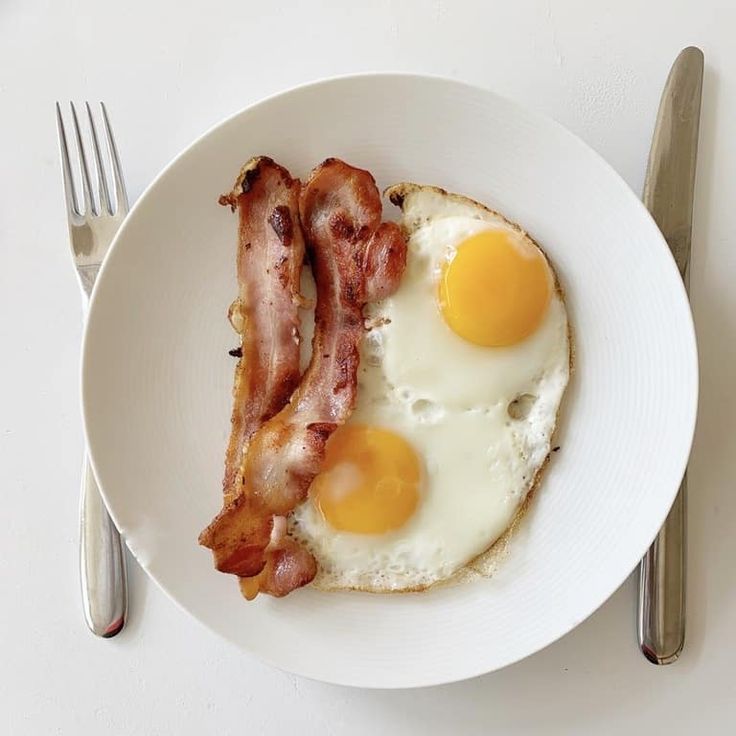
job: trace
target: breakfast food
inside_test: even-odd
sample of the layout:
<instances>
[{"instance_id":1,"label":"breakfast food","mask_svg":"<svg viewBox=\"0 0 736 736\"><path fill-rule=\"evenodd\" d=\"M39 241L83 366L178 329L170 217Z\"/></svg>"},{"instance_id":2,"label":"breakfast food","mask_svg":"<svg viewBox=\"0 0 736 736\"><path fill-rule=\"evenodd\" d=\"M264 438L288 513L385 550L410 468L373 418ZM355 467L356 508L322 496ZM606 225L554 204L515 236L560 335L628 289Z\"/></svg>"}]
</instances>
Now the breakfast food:
<instances>
[{"instance_id":1,"label":"breakfast food","mask_svg":"<svg viewBox=\"0 0 736 736\"><path fill-rule=\"evenodd\" d=\"M312 551L319 565L315 583L320 588L383 591L419 590L450 578L493 545L508 527L537 480L549 454L559 405L569 377L570 349L567 320L561 291L545 255L521 229L474 201L433 188L403 183L387 190L388 197L402 209L402 225L408 235L408 264L400 287L391 297L369 308L369 332L363 344L356 408L349 423L336 431L327 446L326 463L311 487L310 498L290 516L290 533Z\"/></svg>"},{"instance_id":2,"label":"breakfast food","mask_svg":"<svg viewBox=\"0 0 736 736\"><path fill-rule=\"evenodd\" d=\"M239 294L229 311L229 320L241 338L240 346L232 352L240 358L236 367L233 393L234 401L223 483L224 511L245 493L245 463L249 443L254 433L286 404L299 379L299 287L305 248L299 217L300 182L289 175L288 171L266 156L253 157L242 168L230 193L220 196L219 203L239 212L237 263ZM298 549L302 564L298 573L306 582L313 577L315 569L312 557ZM212 544L213 529L211 524L200 536L200 544ZM247 547L240 554L248 555Z\"/></svg>"},{"instance_id":3,"label":"breakfast food","mask_svg":"<svg viewBox=\"0 0 736 736\"><path fill-rule=\"evenodd\" d=\"M217 569L241 577L241 592L250 599L260 592L281 596L310 582L324 590L415 591L464 577L470 569L482 570L493 546L511 526L537 484L549 456L559 408L571 370L571 345L563 293L546 255L522 229L476 201L432 187L404 183L388 188L387 197L401 209L401 224L381 223L381 200L371 173L331 158L316 168L304 187L270 159L260 158L255 169L246 167L225 202L240 209L240 297L232 311L241 332L243 357L236 373L233 431L227 453L224 508L199 538L213 552ZM298 376L298 283L304 242L317 292L311 361L290 397ZM289 222L290 246L283 239L282 219ZM275 298L251 299L257 287ZM284 216L272 222L276 206ZM250 182L247 171L262 171Z\"/></svg>"},{"instance_id":4,"label":"breakfast food","mask_svg":"<svg viewBox=\"0 0 736 736\"><path fill-rule=\"evenodd\" d=\"M326 442L334 430L346 421L355 403L359 347L364 332L362 309L367 302L388 296L397 286L405 264L406 244L397 224L381 222L381 197L369 172L351 167L338 159L328 159L315 170L300 196L300 213L307 240L317 294L311 361L289 403L252 435L245 453L242 491L233 498L200 536L200 543L213 550L217 569L246 578L240 586L247 598L263 592L281 596L313 579L316 565L311 554L288 535L285 516L306 498L308 489L322 462Z\"/></svg>"},{"instance_id":5,"label":"breakfast food","mask_svg":"<svg viewBox=\"0 0 736 736\"><path fill-rule=\"evenodd\" d=\"M240 493L243 485L244 463L248 442L255 431L286 404L299 379L299 288L304 255L304 243L298 212L300 185L286 170L267 157L254 157L243 166L230 193L220 197L219 203L239 212L237 267L239 294L229 311L229 318L240 339L233 394L234 398L231 433L227 449L223 490L226 504Z\"/></svg>"}]
</instances>

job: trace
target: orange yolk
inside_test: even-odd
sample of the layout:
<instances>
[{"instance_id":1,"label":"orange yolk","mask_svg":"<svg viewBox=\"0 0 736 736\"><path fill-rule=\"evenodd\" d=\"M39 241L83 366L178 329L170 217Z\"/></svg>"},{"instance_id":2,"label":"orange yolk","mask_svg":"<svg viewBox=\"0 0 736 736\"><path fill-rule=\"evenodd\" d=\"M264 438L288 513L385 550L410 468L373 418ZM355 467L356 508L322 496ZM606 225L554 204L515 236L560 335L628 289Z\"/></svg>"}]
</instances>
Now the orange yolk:
<instances>
[{"instance_id":1,"label":"orange yolk","mask_svg":"<svg viewBox=\"0 0 736 736\"><path fill-rule=\"evenodd\" d=\"M512 345L525 339L539 327L549 305L551 290L551 277L549 268L543 255L535 246L500 230L490 230L478 233L461 242L453 258L444 267L440 283L439 303L444 319L453 331L468 341L483 346L496 347Z\"/></svg>"},{"instance_id":2,"label":"orange yolk","mask_svg":"<svg viewBox=\"0 0 736 736\"><path fill-rule=\"evenodd\" d=\"M335 529L364 534L377 534L394 530L404 525L414 512L418 503L421 468L418 456L409 443L397 434L381 428L361 425L346 425L337 429L327 442L325 458L321 470L312 483L309 494L326 521Z\"/></svg>"}]
</instances>

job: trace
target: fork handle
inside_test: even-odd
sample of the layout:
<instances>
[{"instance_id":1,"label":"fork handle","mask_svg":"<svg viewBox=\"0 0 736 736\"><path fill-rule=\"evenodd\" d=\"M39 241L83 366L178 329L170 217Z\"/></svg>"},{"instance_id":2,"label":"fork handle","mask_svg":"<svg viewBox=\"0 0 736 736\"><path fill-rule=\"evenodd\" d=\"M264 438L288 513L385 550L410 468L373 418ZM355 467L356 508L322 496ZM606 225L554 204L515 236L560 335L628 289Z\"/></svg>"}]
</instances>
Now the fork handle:
<instances>
[{"instance_id":1,"label":"fork handle","mask_svg":"<svg viewBox=\"0 0 736 736\"><path fill-rule=\"evenodd\" d=\"M85 455L82 477L80 527L80 569L84 614L88 626L95 635L107 638L112 637L121 631L125 623L127 612L127 585L124 547L119 533L109 516L88 459Z\"/></svg>"},{"instance_id":2,"label":"fork handle","mask_svg":"<svg viewBox=\"0 0 736 736\"><path fill-rule=\"evenodd\" d=\"M639 645L646 658L655 664L668 664L676 660L683 648L685 633L685 597L686 503L687 479L685 475L672 507L665 522L642 562L640 568L638 631Z\"/></svg>"}]
</instances>

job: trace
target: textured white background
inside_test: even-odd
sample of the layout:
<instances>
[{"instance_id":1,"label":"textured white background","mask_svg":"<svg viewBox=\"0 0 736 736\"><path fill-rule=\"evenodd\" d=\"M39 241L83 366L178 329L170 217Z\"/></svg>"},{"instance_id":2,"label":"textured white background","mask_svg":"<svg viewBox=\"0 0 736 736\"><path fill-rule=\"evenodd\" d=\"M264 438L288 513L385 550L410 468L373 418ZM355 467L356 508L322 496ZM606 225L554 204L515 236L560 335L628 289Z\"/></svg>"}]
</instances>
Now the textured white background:
<instances>
[{"instance_id":1,"label":"textured white background","mask_svg":"<svg viewBox=\"0 0 736 736\"><path fill-rule=\"evenodd\" d=\"M731 0L669 1L524 0L516 2L382 0L363 10L349 2L259 2L224 0L199 6L181 1L130 0L111 6L97 0L3 0L0 7L0 474L4 511L0 547L0 734L272 734L289 728L305 734L442 733L556 734L731 733L736 712L736 679L731 665L736 653L736 498L734 481L736 394L732 379L736 355L736 250L736 145L732 142L736 112L736 6ZM77 492L82 446L77 384L78 349L81 336L79 300L67 250L52 105L54 100L106 100L111 111L132 199L136 198L160 168L190 141L221 118L262 97L304 81L349 71L398 70L436 73L484 85L558 119L604 155L639 192L659 96L669 65L681 47L693 43L705 49L706 69L692 269L692 298L701 352L701 408L691 470L688 646L679 663L665 669L646 664L635 646L634 587L631 580L593 617L557 644L507 670L457 685L407 692L357 691L301 680L266 667L220 641L175 606L131 563L131 621L123 634L111 641L94 640L82 624L77 577Z\"/></svg>"}]
</instances>

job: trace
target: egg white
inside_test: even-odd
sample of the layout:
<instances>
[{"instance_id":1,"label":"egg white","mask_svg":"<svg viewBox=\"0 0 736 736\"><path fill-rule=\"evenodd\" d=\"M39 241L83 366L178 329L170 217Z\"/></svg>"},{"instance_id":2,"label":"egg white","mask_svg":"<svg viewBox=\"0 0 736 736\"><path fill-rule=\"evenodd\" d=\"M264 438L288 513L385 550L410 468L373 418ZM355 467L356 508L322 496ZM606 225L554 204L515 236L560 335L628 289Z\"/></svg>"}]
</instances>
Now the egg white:
<instances>
[{"instance_id":1,"label":"egg white","mask_svg":"<svg viewBox=\"0 0 736 736\"><path fill-rule=\"evenodd\" d=\"M290 533L311 549L319 564L316 586L328 589L360 588L378 592L421 589L448 578L492 545L510 524L548 456L559 406L569 378L570 350L565 306L558 291L553 293L547 314L536 332L518 345L502 348L479 347L462 339L447 326L437 306L438 279L442 266L464 239L485 229L502 228L515 238L527 238L521 231L476 203L431 189L417 189L403 204L403 222L408 232L408 265L398 292L370 309L368 319L372 326L362 346L357 404L350 422L392 429L411 443L425 467L420 503L415 513L402 528L385 534L365 535L334 530L308 499L290 517ZM510 416L508 407L520 396L531 397L528 416Z\"/></svg>"}]
</instances>

